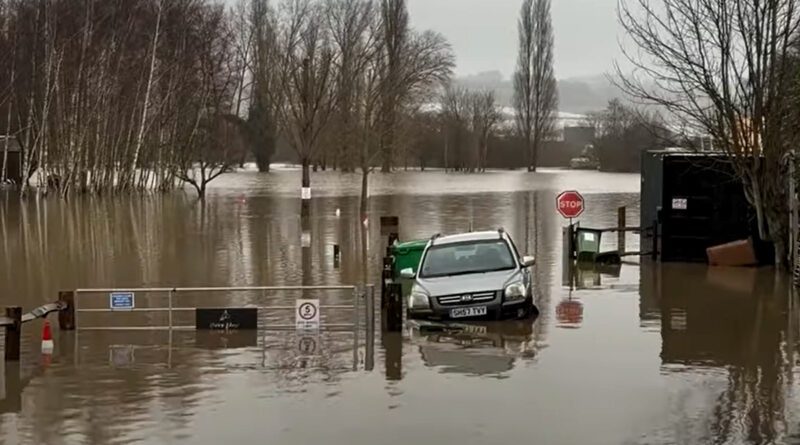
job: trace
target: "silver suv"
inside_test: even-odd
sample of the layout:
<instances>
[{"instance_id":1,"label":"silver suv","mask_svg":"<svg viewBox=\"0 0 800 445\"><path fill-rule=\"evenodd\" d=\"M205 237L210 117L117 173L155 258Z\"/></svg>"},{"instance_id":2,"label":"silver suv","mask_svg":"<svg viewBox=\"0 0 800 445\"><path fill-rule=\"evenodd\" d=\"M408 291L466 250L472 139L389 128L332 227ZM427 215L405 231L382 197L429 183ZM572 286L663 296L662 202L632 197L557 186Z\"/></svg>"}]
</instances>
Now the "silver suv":
<instances>
[{"instance_id":1,"label":"silver suv","mask_svg":"<svg viewBox=\"0 0 800 445\"><path fill-rule=\"evenodd\" d=\"M446 236L435 235L428 243L422 255L418 275L411 269L401 270L401 277L414 280L407 306L408 316L413 319L479 319L527 318L536 311L533 295L530 268L534 263L534 257L520 256L513 242L506 232L501 229L496 231L475 232Z\"/></svg>"}]
</instances>

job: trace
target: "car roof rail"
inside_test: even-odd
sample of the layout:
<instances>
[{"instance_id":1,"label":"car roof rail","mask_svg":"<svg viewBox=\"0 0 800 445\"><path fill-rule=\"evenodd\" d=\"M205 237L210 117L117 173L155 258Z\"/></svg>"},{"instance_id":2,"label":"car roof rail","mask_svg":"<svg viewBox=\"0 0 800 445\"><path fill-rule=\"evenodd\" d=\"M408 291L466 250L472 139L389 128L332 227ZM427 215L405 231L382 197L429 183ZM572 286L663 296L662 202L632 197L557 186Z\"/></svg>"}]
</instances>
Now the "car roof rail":
<instances>
[{"instance_id":1,"label":"car roof rail","mask_svg":"<svg viewBox=\"0 0 800 445\"><path fill-rule=\"evenodd\" d=\"M440 233L435 233L430 239L430 241L433 241L441 237L443 235Z\"/></svg>"},{"instance_id":2,"label":"car roof rail","mask_svg":"<svg viewBox=\"0 0 800 445\"><path fill-rule=\"evenodd\" d=\"M504 228L503 227L499 227L497 230L497 231L501 236L505 234L506 233Z\"/></svg>"}]
</instances>

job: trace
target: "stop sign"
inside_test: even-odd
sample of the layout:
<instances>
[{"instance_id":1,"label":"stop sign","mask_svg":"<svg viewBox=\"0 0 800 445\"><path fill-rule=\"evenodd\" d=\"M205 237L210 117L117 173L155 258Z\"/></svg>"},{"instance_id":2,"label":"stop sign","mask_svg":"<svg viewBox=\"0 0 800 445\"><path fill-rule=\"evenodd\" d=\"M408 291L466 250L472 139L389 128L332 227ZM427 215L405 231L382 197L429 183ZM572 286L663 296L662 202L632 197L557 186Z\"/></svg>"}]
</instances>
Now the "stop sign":
<instances>
[{"instance_id":1,"label":"stop sign","mask_svg":"<svg viewBox=\"0 0 800 445\"><path fill-rule=\"evenodd\" d=\"M557 211L565 218L575 218L581 215L584 210L584 200L581 194L576 191L565 191L558 195L556 202L557 204Z\"/></svg>"}]
</instances>

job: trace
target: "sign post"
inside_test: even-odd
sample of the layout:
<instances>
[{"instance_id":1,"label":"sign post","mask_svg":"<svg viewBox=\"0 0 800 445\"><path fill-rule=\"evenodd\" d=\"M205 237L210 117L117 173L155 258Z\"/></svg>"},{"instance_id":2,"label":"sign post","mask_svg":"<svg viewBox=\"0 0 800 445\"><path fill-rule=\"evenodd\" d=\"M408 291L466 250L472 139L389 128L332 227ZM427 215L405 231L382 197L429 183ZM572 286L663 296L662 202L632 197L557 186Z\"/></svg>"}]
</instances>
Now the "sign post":
<instances>
[{"instance_id":1,"label":"sign post","mask_svg":"<svg viewBox=\"0 0 800 445\"><path fill-rule=\"evenodd\" d=\"M569 226L564 229L563 238L563 243L564 251L563 255L564 267L564 281L568 283L571 291L574 283L574 256L576 251L575 234L575 227L572 220L582 214L584 210L584 199L579 192L572 190L568 190L559 194L556 199L556 210L565 218L569 220Z\"/></svg>"},{"instance_id":2,"label":"sign post","mask_svg":"<svg viewBox=\"0 0 800 445\"><path fill-rule=\"evenodd\" d=\"M320 314L319 299L298 299L296 302L296 308L295 312L296 318L296 328L300 330L310 330L319 329L320 323Z\"/></svg>"}]
</instances>

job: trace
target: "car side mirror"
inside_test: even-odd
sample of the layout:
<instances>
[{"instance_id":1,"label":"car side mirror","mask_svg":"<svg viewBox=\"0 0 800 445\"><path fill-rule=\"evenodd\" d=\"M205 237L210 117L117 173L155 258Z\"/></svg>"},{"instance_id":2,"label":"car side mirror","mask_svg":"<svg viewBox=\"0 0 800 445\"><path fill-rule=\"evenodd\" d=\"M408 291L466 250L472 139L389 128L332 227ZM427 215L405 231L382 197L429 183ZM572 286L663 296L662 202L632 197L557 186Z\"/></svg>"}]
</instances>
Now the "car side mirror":
<instances>
[{"instance_id":1,"label":"car side mirror","mask_svg":"<svg viewBox=\"0 0 800 445\"><path fill-rule=\"evenodd\" d=\"M405 268L400 271L400 277L406 279L412 279L416 278L416 274L412 268Z\"/></svg>"},{"instance_id":2,"label":"car side mirror","mask_svg":"<svg viewBox=\"0 0 800 445\"><path fill-rule=\"evenodd\" d=\"M522 263L524 267L530 267L534 265L535 265L535 258L532 256L524 256L522 259Z\"/></svg>"}]
</instances>

